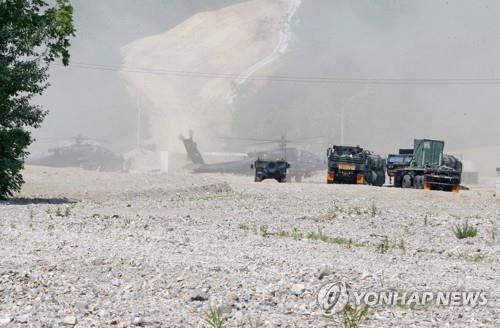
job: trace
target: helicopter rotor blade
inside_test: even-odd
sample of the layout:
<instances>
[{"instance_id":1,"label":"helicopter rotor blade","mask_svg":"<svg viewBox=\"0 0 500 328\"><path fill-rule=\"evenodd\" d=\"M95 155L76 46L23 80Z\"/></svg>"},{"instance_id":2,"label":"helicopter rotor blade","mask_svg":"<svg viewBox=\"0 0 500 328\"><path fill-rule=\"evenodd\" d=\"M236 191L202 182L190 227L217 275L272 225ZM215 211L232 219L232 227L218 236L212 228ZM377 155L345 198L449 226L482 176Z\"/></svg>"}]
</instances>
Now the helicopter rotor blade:
<instances>
[{"instance_id":1,"label":"helicopter rotor blade","mask_svg":"<svg viewBox=\"0 0 500 328\"><path fill-rule=\"evenodd\" d=\"M240 141L247 141L264 142L274 142L274 140L269 139L265 139L249 138L245 138L227 137L219 137L219 139L227 140Z\"/></svg>"},{"instance_id":2,"label":"helicopter rotor blade","mask_svg":"<svg viewBox=\"0 0 500 328\"><path fill-rule=\"evenodd\" d=\"M79 136L74 136L76 137L70 137L50 138L36 138L36 141L39 142L47 143L54 142L76 141L78 140L83 141L91 141L103 143L112 143L108 141L103 139L92 138L88 138Z\"/></svg>"},{"instance_id":3,"label":"helicopter rotor blade","mask_svg":"<svg viewBox=\"0 0 500 328\"><path fill-rule=\"evenodd\" d=\"M290 142L297 142L309 140L319 139L323 139L326 137L322 136L315 136L317 137L313 137L299 138L290 140Z\"/></svg>"},{"instance_id":4,"label":"helicopter rotor blade","mask_svg":"<svg viewBox=\"0 0 500 328\"><path fill-rule=\"evenodd\" d=\"M254 146L269 145L275 143L274 141L264 141L266 142L253 143L249 144L245 144L245 146Z\"/></svg>"}]
</instances>

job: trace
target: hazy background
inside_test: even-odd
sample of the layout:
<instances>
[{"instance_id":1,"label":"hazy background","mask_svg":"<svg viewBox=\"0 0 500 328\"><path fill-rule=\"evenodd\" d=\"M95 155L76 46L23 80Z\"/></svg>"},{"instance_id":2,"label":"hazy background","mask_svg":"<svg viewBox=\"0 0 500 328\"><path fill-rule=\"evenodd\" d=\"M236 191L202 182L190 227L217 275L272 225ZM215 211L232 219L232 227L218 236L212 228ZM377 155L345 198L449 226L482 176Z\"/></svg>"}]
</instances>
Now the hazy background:
<instances>
[{"instance_id":1,"label":"hazy background","mask_svg":"<svg viewBox=\"0 0 500 328\"><path fill-rule=\"evenodd\" d=\"M294 38L288 52L275 65L275 75L314 77L432 79L500 78L500 3L496 1L444 1L430 0L408 1L382 0L304 0L293 26ZM488 173L498 164L500 132L497 125L500 114L500 85L359 85L268 82L263 88L248 83L242 89L236 103L230 129L237 136L279 137L283 132L292 137L325 135L330 143L339 143L340 109L344 107L346 114L345 142L351 144L359 144L380 153L392 152L401 147L411 146L414 137L446 139L448 151L475 157L476 162L490 160L491 165L477 165ZM86 136L106 139L118 144L132 144L135 140L137 100L129 97L120 73L55 67L52 71L51 88L39 101L52 111L37 134L38 138L72 136L80 133ZM77 36L73 42L72 61L120 66L121 62L120 48L136 39L167 31L200 11L215 10L241 1L215 0L74 0ZM325 147L321 146L313 149L322 153Z\"/></svg>"}]
</instances>

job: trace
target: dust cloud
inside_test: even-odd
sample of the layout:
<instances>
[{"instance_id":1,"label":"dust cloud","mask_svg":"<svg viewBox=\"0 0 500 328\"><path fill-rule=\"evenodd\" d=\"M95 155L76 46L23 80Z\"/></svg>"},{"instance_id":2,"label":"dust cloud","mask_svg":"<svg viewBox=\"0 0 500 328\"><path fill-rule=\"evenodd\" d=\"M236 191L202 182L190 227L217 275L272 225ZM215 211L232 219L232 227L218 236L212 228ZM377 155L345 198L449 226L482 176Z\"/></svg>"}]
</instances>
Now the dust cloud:
<instances>
[{"instance_id":1,"label":"dust cloud","mask_svg":"<svg viewBox=\"0 0 500 328\"><path fill-rule=\"evenodd\" d=\"M255 76L286 76L318 78L432 80L496 79L500 74L498 59L500 54L498 14L500 5L497 1L443 1L429 0L406 2L395 1L327 0L303 1L294 9L292 0L215 1L74 1L79 36L74 40L73 61L119 66L129 66L160 70L230 74L231 78L168 75L53 68L52 89L39 101L52 110L39 136L56 136L81 133L109 139L116 143L134 143L137 123L137 110L141 105L145 111L143 123L144 138L150 138L163 148L178 149L177 134L187 129L199 130L200 144L213 149L225 147L217 141L218 134L245 137L276 138L283 134L293 137L324 135L329 143L340 143L340 112L345 111L345 143L362 145L379 153L395 152L398 148L411 146L414 137L445 139L447 152L460 155L484 175L494 175L494 168L500 164L500 132L498 128L500 93L498 84L456 83L434 84L309 83L250 79L239 85L237 81L249 68L272 55L284 34L287 44L272 60L249 74ZM327 145L310 145L311 150L322 154Z\"/></svg>"}]
</instances>

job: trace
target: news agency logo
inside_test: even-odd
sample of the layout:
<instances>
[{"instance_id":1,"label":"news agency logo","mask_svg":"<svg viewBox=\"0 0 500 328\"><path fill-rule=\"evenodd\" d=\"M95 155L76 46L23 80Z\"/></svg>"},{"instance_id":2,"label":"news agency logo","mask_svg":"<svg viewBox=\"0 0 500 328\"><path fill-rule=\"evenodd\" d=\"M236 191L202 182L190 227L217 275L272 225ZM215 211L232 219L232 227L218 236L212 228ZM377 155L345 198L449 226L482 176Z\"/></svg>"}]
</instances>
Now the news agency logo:
<instances>
[{"instance_id":1,"label":"news agency logo","mask_svg":"<svg viewBox=\"0 0 500 328\"><path fill-rule=\"evenodd\" d=\"M320 289L317 295L317 303L320 308L325 315L333 315L342 311L349 303L349 290L348 285L342 282L331 282L323 285Z\"/></svg>"},{"instance_id":2,"label":"news agency logo","mask_svg":"<svg viewBox=\"0 0 500 328\"><path fill-rule=\"evenodd\" d=\"M482 291L405 291L385 290L381 291L359 290L351 290L347 284L342 282L330 282L321 286L317 295L317 303L324 315L328 316L332 316L344 310L348 306L359 308L363 307L396 306L405 306L409 307L428 306L452 306L457 307L461 306L476 307L486 306L488 303L488 297L486 293Z\"/></svg>"}]
</instances>

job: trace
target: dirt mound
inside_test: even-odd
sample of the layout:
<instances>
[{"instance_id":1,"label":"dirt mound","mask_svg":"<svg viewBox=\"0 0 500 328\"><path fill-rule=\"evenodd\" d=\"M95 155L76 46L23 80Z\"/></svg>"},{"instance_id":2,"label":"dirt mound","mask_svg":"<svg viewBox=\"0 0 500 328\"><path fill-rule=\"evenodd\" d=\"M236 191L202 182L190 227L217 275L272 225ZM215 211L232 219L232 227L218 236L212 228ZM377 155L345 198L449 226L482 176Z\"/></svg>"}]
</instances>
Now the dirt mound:
<instances>
[{"instance_id":1,"label":"dirt mound","mask_svg":"<svg viewBox=\"0 0 500 328\"><path fill-rule=\"evenodd\" d=\"M124 60L124 75L129 85L129 90L134 98L140 99L141 105L149 115L154 139L165 148L172 150L181 150L177 137L190 129L196 129L198 136L209 144L215 129L220 133L229 126L231 115L231 103L237 95L236 86L245 83L248 78L257 72L261 74L268 73L273 69L272 63L285 51L290 38L291 20L301 0L254 0L212 11L197 14L174 28L164 33L135 41L122 49ZM127 67L153 68L159 74L132 73Z\"/></svg>"}]
</instances>

